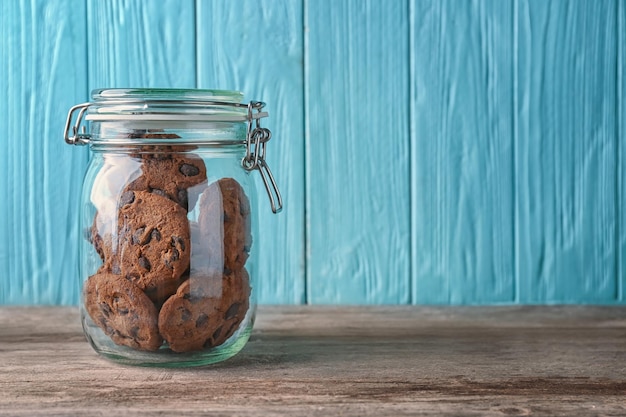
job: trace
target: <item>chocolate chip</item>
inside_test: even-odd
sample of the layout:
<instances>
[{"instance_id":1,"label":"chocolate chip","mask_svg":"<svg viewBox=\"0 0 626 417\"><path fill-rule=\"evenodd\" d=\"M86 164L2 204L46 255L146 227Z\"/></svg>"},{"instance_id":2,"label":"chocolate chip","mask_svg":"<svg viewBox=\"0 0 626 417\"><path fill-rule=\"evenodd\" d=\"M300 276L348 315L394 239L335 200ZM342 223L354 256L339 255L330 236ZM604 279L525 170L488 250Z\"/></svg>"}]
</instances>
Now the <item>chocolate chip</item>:
<instances>
[{"instance_id":1,"label":"chocolate chip","mask_svg":"<svg viewBox=\"0 0 626 417\"><path fill-rule=\"evenodd\" d=\"M178 251L174 248L172 248L170 252L168 254L169 256L164 259L164 261L165 265L171 269L173 269L172 263L178 260L180 255Z\"/></svg>"},{"instance_id":2,"label":"chocolate chip","mask_svg":"<svg viewBox=\"0 0 626 417\"><path fill-rule=\"evenodd\" d=\"M183 321L187 321L191 318L192 314L191 313L188 309L184 308L183 308L181 312L181 320Z\"/></svg>"},{"instance_id":3,"label":"chocolate chip","mask_svg":"<svg viewBox=\"0 0 626 417\"><path fill-rule=\"evenodd\" d=\"M158 229L154 228L156 229L153 229L150 235L151 240L152 239L155 239L156 241L160 241L162 237Z\"/></svg>"},{"instance_id":4,"label":"chocolate chip","mask_svg":"<svg viewBox=\"0 0 626 417\"><path fill-rule=\"evenodd\" d=\"M112 311L109 305L105 303L101 303L100 305L100 309L103 314L105 317L109 317Z\"/></svg>"},{"instance_id":5,"label":"chocolate chip","mask_svg":"<svg viewBox=\"0 0 626 417\"><path fill-rule=\"evenodd\" d=\"M237 322L233 322L229 328L226 334L230 334L232 335L233 330L240 324Z\"/></svg>"},{"instance_id":6,"label":"chocolate chip","mask_svg":"<svg viewBox=\"0 0 626 417\"><path fill-rule=\"evenodd\" d=\"M218 338L222 330L222 326L221 326L217 329L216 329L212 336L213 341L214 340Z\"/></svg>"},{"instance_id":7,"label":"chocolate chip","mask_svg":"<svg viewBox=\"0 0 626 417\"><path fill-rule=\"evenodd\" d=\"M223 274L226 275L230 275L232 272L232 270L231 270L225 266L223 269Z\"/></svg>"},{"instance_id":8,"label":"chocolate chip","mask_svg":"<svg viewBox=\"0 0 626 417\"><path fill-rule=\"evenodd\" d=\"M251 249L251 245L244 245L244 248L243 248L246 253L249 253Z\"/></svg>"},{"instance_id":9,"label":"chocolate chip","mask_svg":"<svg viewBox=\"0 0 626 417\"><path fill-rule=\"evenodd\" d=\"M187 208L188 204L188 193L186 189L179 189L177 192L177 198L178 202L182 207Z\"/></svg>"},{"instance_id":10,"label":"chocolate chip","mask_svg":"<svg viewBox=\"0 0 626 417\"><path fill-rule=\"evenodd\" d=\"M138 262L139 265L148 271L152 270L151 269L151 265L148 259L142 256L143 257L139 257Z\"/></svg>"},{"instance_id":11,"label":"chocolate chip","mask_svg":"<svg viewBox=\"0 0 626 417\"><path fill-rule=\"evenodd\" d=\"M161 237L160 233L157 229L153 229L146 234L146 227L141 227L137 229L133 235L132 239L132 243L136 245L146 245L151 242L153 238L156 240L160 241Z\"/></svg>"},{"instance_id":12,"label":"chocolate chip","mask_svg":"<svg viewBox=\"0 0 626 417\"><path fill-rule=\"evenodd\" d=\"M126 191L121 195L120 200L120 206L124 206L132 203L135 199L135 195L133 191Z\"/></svg>"},{"instance_id":13,"label":"chocolate chip","mask_svg":"<svg viewBox=\"0 0 626 417\"><path fill-rule=\"evenodd\" d=\"M241 303L233 303L235 304L231 305L225 314L225 319L228 320L233 318L236 317L237 314L239 310L240 304Z\"/></svg>"},{"instance_id":14,"label":"chocolate chip","mask_svg":"<svg viewBox=\"0 0 626 417\"><path fill-rule=\"evenodd\" d=\"M204 313L200 315L196 321L196 328L199 328L205 325L208 321L208 316Z\"/></svg>"},{"instance_id":15,"label":"chocolate chip","mask_svg":"<svg viewBox=\"0 0 626 417\"><path fill-rule=\"evenodd\" d=\"M132 243L136 245L143 244L142 241L143 235L145 231L145 227L141 227L137 229L133 235L132 239Z\"/></svg>"},{"instance_id":16,"label":"chocolate chip","mask_svg":"<svg viewBox=\"0 0 626 417\"><path fill-rule=\"evenodd\" d=\"M197 176L200 172L199 168L190 164L184 163L180 166L179 170L181 173L187 177L193 176Z\"/></svg>"},{"instance_id":17,"label":"chocolate chip","mask_svg":"<svg viewBox=\"0 0 626 417\"><path fill-rule=\"evenodd\" d=\"M177 236L173 236L172 238L171 245L175 247L178 246L181 251L185 251L185 244L183 239L182 238Z\"/></svg>"},{"instance_id":18,"label":"chocolate chip","mask_svg":"<svg viewBox=\"0 0 626 417\"><path fill-rule=\"evenodd\" d=\"M118 307L117 310L118 314L123 315L127 315L129 313L129 309L126 307Z\"/></svg>"},{"instance_id":19,"label":"chocolate chip","mask_svg":"<svg viewBox=\"0 0 626 417\"><path fill-rule=\"evenodd\" d=\"M129 334L130 332L130 336L135 339L138 338L138 334L140 329L139 328L138 326L135 326L131 328Z\"/></svg>"},{"instance_id":20,"label":"chocolate chip","mask_svg":"<svg viewBox=\"0 0 626 417\"><path fill-rule=\"evenodd\" d=\"M111 270L112 273L117 275L121 274L121 269L119 264L116 263L112 265Z\"/></svg>"}]
</instances>

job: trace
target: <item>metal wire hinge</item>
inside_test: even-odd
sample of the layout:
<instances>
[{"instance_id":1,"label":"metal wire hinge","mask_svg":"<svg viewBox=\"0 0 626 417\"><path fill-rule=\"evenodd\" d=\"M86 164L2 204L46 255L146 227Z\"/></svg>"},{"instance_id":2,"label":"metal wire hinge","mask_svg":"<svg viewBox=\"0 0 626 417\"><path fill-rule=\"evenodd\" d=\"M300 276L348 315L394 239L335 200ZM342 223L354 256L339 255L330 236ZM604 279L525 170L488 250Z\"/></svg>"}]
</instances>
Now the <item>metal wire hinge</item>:
<instances>
[{"instance_id":1,"label":"metal wire hinge","mask_svg":"<svg viewBox=\"0 0 626 417\"><path fill-rule=\"evenodd\" d=\"M283 207L282 197L271 171L265 160L266 154L266 145L272 136L269 129L260 127L260 119L269 115L261 111L265 104L257 101L251 101L247 106L246 154L242 161L242 165L245 170L250 171L258 169L269 198L271 207L273 213L279 213ZM86 127L83 122L85 114L92 103L86 102L72 107L69 111L64 131L65 142L72 145L84 145L90 143L91 135L86 132ZM244 107L246 104L235 104L239 107ZM73 125L71 120L76 119ZM218 104L230 104L228 103L214 103Z\"/></svg>"},{"instance_id":2,"label":"metal wire hinge","mask_svg":"<svg viewBox=\"0 0 626 417\"><path fill-rule=\"evenodd\" d=\"M91 104L92 103L87 102L72 107L69 111L64 131L64 139L66 143L73 145L84 145L89 143L91 136L86 131L86 126L83 125L81 130L81 124L85 113ZM78 110L78 115L76 116L76 120L73 126L71 126L74 115ZM69 136L70 132L70 127L72 127L72 136Z\"/></svg>"},{"instance_id":3,"label":"metal wire hinge","mask_svg":"<svg viewBox=\"0 0 626 417\"><path fill-rule=\"evenodd\" d=\"M248 122L246 140L246 154L242 160L242 165L245 170L250 171L257 169L260 174L269 198L271 207L273 213L278 213L283 209L283 204L281 195L275 180L269 167L265 161L266 153L266 144L271 138L271 133L269 129L260 127L260 119L264 115L260 112L265 103L252 101L248 105ZM255 124L253 129L253 119ZM256 109L256 114L253 113Z\"/></svg>"}]
</instances>

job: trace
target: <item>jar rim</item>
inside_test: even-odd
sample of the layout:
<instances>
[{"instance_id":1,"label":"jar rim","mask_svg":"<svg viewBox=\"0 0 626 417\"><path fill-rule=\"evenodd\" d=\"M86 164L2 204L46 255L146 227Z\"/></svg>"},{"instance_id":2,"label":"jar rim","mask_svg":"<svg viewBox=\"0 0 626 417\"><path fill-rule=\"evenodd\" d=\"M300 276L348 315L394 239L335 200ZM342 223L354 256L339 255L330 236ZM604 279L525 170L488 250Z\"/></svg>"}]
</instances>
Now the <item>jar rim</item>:
<instances>
[{"instance_id":1,"label":"jar rim","mask_svg":"<svg viewBox=\"0 0 626 417\"><path fill-rule=\"evenodd\" d=\"M93 101L98 102L117 100L128 101L170 101L174 102L187 101L201 101L231 103L241 103L244 96L242 92L234 90L206 89L188 89L166 88L101 88L92 90L91 95Z\"/></svg>"},{"instance_id":2,"label":"jar rim","mask_svg":"<svg viewBox=\"0 0 626 417\"><path fill-rule=\"evenodd\" d=\"M86 113L85 120L92 121L143 121L216 122L243 122L249 119L249 104L242 102L244 96L241 92L232 90L200 89L148 88L108 88L92 90L92 100ZM264 103L259 102L261 109Z\"/></svg>"}]
</instances>

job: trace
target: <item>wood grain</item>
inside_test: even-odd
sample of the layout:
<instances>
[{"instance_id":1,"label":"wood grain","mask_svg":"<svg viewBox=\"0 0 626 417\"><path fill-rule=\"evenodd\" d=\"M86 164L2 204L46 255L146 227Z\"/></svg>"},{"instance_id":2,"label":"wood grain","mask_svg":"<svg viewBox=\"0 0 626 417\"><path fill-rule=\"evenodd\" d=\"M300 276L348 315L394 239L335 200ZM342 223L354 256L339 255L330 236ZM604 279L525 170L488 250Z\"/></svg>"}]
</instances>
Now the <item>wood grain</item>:
<instances>
[{"instance_id":1,"label":"wood grain","mask_svg":"<svg viewBox=\"0 0 626 417\"><path fill-rule=\"evenodd\" d=\"M616 217L618 234L617 237L617 282L619 299L621 303L626 303L626 210L624 209L626 206L626 144L623 142L626 137L626 4L623 2L617 2L617 89L617 136L616 140L617 154L617 167L616 178L617 176L618 214Z\"/></svg>"},{"instance_id":2,"label":"wood grain","mask_svg":"<svg viewBox=\"0 0 626 417\"><path fill-rule=\"evenodd\" d=\"M605 303L618 301L617 264L617 189L616 84L617 78L616 3L611 1L547 2L530 0L516 3L515 13L517 32L514 48L517 52L514 83L515 117L515 177L513 186L516 191L516 272L519 283L518 301L523 303L550 302L586 302Z\"/></svg>"},{"instance_id":3,"label":"wood grain","mask_svg":"<svg viewBox=\"0 0 626 417\"><path fill-rule=\"evenodd\" d=\"M416 303L435 303L452 304L513 302L515 295L513 229L513 166L512 49L512 2L490 1L471 2L437 1L433 2L411 1L411 109L412 145L411 149L412 191L412 254L413 298Z\"/></svg>"},{"instance_id":4,"label":"wood grain","mask_svg":"<svg viewBox=\"0 0 626 417\"><path fill-rule=\"evenodd\" d=\"M373 1L327 1L306 1L306 81L305 92L306 124L307 298L310 303L406 303L410 301L410 207L408 83L408 5L406 1L383 2Z\"/></svg>"},{"instance_id":5,"label":"wood grain","mask_svg":"<svg viewBox=\"0 0 626 417\"><path fill-rule=\"evenodd\" d=\"M270 117L262 122L274 133L268 147L268 162L276 178L284 200L284 211L277 215L272 214L268 198L257 173L253 173L258 184L259 226L259 299L260 303L302 303L306 301L304 268L305 258L304 203L304 146L303 15L302 2L289 0L271 1L258 1L220 2L197 0L197 13L198 88L234 89L244 92L247 100L261 100L266 102Z\"/></svg>"},{"instance_id":6,"label":"wood grain","mask_svg":"<svg viewBox=\"0 0 626 417\"><path fill-rule=\"evenodd\" d=\"M89 88L144 87L194 88L196 84L195 21L195 4L193 0L157 0L131 1L119 0L103 1L86 0L88 13L89 42L88 46L89 64Z\"/></svg>"},{"instance_id":7,"label":"wood grain","mask_svg":"<svg viewBox=\"0 0 626 417\"><path fill-rule=\"evenodd\" d=\"M106 415L134 416L170 414L183 415L325 415L368 416L437 415L441 416L474 415L494 416L511 415L550 416L623 415L626 411L626 349L626 309L622 307L516 307L444 308L393 307L360 308L298 307L262 307L250 342L239 355L220 365L185 370L123 367L97 357L82 336L76 308L0 308L0 415L49 416Z\"/></svg>"},{"instance_id":8,"label":"wood grain","mask_svg":"<svg viewBox=\"0 0 626 417\"><path fill-rule=\"evenodd\" d=\"M75 237L78 233L75 214L78 207L82 176L87 162L86 149L73 149L64 143L62 135L67 111L72 105L85 100L87 85L85 4L68 0L53 0L47 2L8 1L0 4L0 90L4 96L0 102L0 259L0 304L71 304L77 301L78 286L76 282L77 244Z\"/></svg>"}]
</instances>

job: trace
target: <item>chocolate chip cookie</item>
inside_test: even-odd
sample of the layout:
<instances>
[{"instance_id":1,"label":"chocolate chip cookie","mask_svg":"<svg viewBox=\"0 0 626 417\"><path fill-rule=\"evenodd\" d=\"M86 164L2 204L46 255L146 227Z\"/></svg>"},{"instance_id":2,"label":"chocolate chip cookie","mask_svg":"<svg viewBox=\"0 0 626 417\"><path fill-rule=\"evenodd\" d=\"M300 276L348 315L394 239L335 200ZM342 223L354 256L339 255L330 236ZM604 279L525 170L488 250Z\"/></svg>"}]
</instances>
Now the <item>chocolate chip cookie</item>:
<instances>
[{"instance_id":1,"label":"chocolate chip cookie","mask_svg":"<svg viewBox=\"0 0 626 417\"><path fill-rule=\"evenodd\" d=\"M162 345L162 339L158 331L158 313L152 301L135 285L121 276L104 272L93 275L86 281L84 288L85 307L92 320L117 344L141 350L154 351Z\"/></svg>"},{"instance_id":2,"label":"chocolate chip cookie","mask_svg":"<svg viewBox=\"0 0 626 417\"><path fill-rule=\"evenodd\" d=\"M111 264L114 272L118 269L120 274L130 280L148 295L157 304L163 302L169 295L173 294L180 283L182 275L189 268L190 252L190 243L189 226L185 211L181 206L166 198L144 191L128 191L121 195L118 222L117 251Z\"/></svg>"},{"instance_id":3,"label":"chocolate chip cookie","mask_svg":"<svg viewBox=\"0 0 626 417\"><path fill-rule=\"evenodd\" d=\"M239 327L244 318L249 307L250 286L248 272L244 269L225 275L218 273L208 276L199 276L191 277L180 286L175 295L171 296L163 305L159 314L159 330L162 337L168 342L171 349L176 352L188 352L218 346L224 343Z\"/></svg>"},{"instance_id":4,"label":"chocolate chip cookie","mask_svg":"<svg viewBox=\"0 0 626 417\"><path fill-rule=\"evenodd\" d=\"M169 198L187 209L194 204L189 204L188 188L206 181L206 168L203 160L199 157L193 154L171 153L156 153L157 157L149 157L142 159L141 169L143 174L127 185L126 190L133 191L146 191Z\"/></svg>"},{"instance_id":5,"label":"chocolate chip cookie","mask_svg":"<svg viewBox=\"0 0 626 417\"><path fill-rule=\"evenodd\" d=\"M186 211L180 206L167 198L144 191L125 191L118 200L119 210L114 226L105 222L104 226L99 223L99 213L94 220L91 233L92 243L103 261L102 268L112 273L122 275L143 290L158 306L174 293L182 281L182 275L189 267L191 245ZM109 231L115 229L115 234Z\"/></svg>"}]
</instances>

